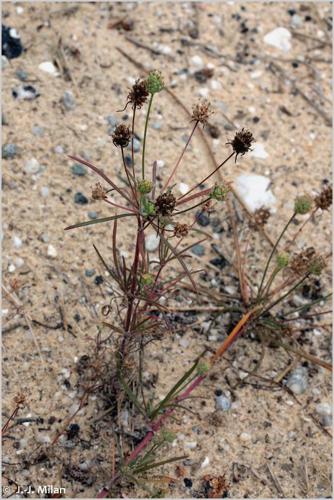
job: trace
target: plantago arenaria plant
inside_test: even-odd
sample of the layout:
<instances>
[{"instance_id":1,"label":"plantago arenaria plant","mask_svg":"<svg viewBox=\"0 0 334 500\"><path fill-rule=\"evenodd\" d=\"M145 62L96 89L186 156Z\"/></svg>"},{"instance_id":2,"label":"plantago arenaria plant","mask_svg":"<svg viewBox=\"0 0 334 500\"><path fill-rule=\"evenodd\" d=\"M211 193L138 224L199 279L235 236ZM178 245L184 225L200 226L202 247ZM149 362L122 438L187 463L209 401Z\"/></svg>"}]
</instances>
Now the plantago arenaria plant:
<instances>
[{"instance_id":1,"label":"plantago arenaria plant","mask_svg":"<svg viewBox=\"0 0 334 500\"><path fill-rule=\"evenodd\" d=\"M149 145L148 136L148 126L153 103L165 86L162 75L154 70L144 79L137 80L128 94L125 107L130 104L132 109L131 127L124 125L117 126L112 137L113 145L120 150L126 182L126 186L121 186L92 163L74 156L69 157L87 166L99 176L99 181L92 190L92 198L110 206L111 214L104 218L77 223L65 229L72 229L102 223L112 223L112 257L105 256L94 246L100 261L115 283L114 303L117 311L117 320L109 321L107 317L111 309L107 309L103 323L112 332L114 343L114 365L109 368L110 391L118 415L124 406L138 413L149 430L141 442L127 454L118 441L118 452L117 465L106 487L98 496L107 496L118 480L125 478L136 482L134 476L182 457L175 457L161 461L156 460L157 451L174 439L167 426L168 418L180 405L206 378L211 368L241 333L250 325L267 321L272 309L312 274L319 274L323 269L325 262L323 257L308 249L295 256L290 253L289 242L285 248L279 248L279 244L296 216L320 209L327 210L331 201L331 190L327 188L313 200L307 194L296 199L293 213L276 242L267 260L257 292L252 295L249 309L240 308L240 319L218 350L210 357L201 355L159 403L146 396L143 384L143 371L146 344L160 339L169 326L164 320L165 301L182 281L188 280L193 291L197 291L195 272L190 269L186 259L188 251L197 243L182 246L187 235L193 232L196 220L194 212L197 207L208 210L215 204L224 203L229 195L230 187L228 182L214 183L211 178L230 159L245 155L251 148L254 139L251 132L242 128L227 144L233 148L230 154L212 171L180 197L175 193L173 183L191 140L198 125L205 126L212 112L210 104L206 101L194 105L191 119L192 127L187 141L169 175L164 181L162 190L158 189L156 162L149 166L146 159L146 149ZM135 245L132 257L125 259L119 251L118 236L118 225L125 219L132 219ZM141 158L135 158L133 145L136 125L136 110L147 106ZM154 229L158 242L158 247L154 259L147 250L147 231ZM262 208L254 215L253 226L266 224L270 215L267 209ZM129 144L131 148L131 166L127 167L124 151ZM280 275L284 283L277 288L274 284ZM275 329L278 323L274 317L271 323Z\"/></svg>"}]
</instances>

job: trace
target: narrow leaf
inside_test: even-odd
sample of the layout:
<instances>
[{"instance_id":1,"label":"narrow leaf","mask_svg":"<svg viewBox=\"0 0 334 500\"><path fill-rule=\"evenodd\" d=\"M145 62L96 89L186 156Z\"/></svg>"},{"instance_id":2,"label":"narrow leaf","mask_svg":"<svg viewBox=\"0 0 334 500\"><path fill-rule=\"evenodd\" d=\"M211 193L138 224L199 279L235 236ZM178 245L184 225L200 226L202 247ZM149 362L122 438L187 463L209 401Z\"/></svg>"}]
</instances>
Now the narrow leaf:
<instances>
[{"instance_id":1,"label":"narrow leaf","mask_svg":"<svg viewBox=\"0 0 334 500\"><path fill-rule=\"evenodd\" d=\"M109 221L114 220L125 217L131 216L135 215L132 213L126 213L124 214L116 215L98 219L86 221L69 226L64 229L68 230L85 226L92 225Z\"/></svg>"}]
</instances>

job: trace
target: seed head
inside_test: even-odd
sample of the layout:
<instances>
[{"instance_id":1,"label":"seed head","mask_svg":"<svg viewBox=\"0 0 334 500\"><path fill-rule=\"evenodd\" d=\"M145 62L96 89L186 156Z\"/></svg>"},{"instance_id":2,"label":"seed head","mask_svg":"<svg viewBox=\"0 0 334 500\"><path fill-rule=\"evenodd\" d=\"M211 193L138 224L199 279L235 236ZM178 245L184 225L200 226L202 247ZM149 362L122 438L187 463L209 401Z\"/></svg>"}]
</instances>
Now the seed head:
<instances>
[{"instance_id":1,"label":"seed head","mask_svg":"<svg viewBox=\"0 0 334 500\"><path fill-rule=\"evenodd\" d=\"M144 80L137 79L131 90L128 95L127 100L128 103L131 103L133 108L137 108L140 109L147 100L149 93L147 87L147 82L148 81Z\"/></svg>"},{"instance_id":2,"label":"seed head","mask_svg":"<svg viewBox=\"0 0 334 500\"><path fill-rule=\"evenodd\" d=\"M148 92L153 95L154 94L159 92L163 90L164 86L164 81L162 75L160 71L151 71L148 76L146 81L147 87Z\"/></svg>"},{"instance_id":3,"label":"seed head","mask_svg":"<svg viewBox=\"0 0 334 500\"><path fill-rule=\"evenodd\" d=\"M303 215L307 213L311 210L313 204L313 200L312 197L307 194L299 196L295 199L294 209L295 213L301 215Z\"/></svg>"},{"instance_id":4,"label":"seed head","mask_svg":"<svg viewBox=\"0 0 334 500\"><path fill-rule=\"evenodd\" d=\"M210 198L219 201L223 201L225 200L227 195L230 190L229 186L226 186L223 184L219 185L215 185L212 190L210 194Z\"/></svg>"},{"instance_id":5,"label":"seed head","mask_svg":"<svg viewBox=\"0 0 334 500\"><path fill-rule=\"evenodd\" d=\"M320 194L315 197L314 202L316 207L321 209L324 210L328 210L329 208L332 204L332 186L326 186L321 192Z\"/></svg>"},{"instance_id":6,"label":"seed head","mask_svg":"<svg viewBox=\"0 0 334 500\"><path fill-rule=\"evenodd\" d=\"M175 207L176 202L176 198L170 191L166 191L168 192L159 195L155 202L155 205L156 211L159 215L166 216L171 215Z\"/></svg>"},{"instance_id":7,"label":"seed head","mask_svg":"<svg viewBox=\"0 0 334 500\"><path fill-rule=\"evenodd\" d=\"M233 150L236 154L235 161L237 160L238 154L242 156L249 151L250 151L252 142L255 140L251 132L242 128L242 130L237 132L233 140L227 143L228 144L232 145Z\"/></svg>"},{"instance_id":8,"label":"seed head","mask_svg":"<svg viewBox=\"0 0 334 500\"><path fill-rule=\"evenodd\" d=\"M113 142L113 144L117 147L125 148L129 143L131 138L131 133L129 127L123 124L119 124L116 128L112 136Z\"/></svg>"},{"instance_id":9,"label":"seed head","mask_svg":"<svg viewBox=\"0 0 334 500\"><path fill-rule=\"evenodd\" d=\"M149 273L142 274L141 281L144 286L149 286L153 284L154 282L154 277L153 275Z\"/></svg>"},{"instance_id":10,"label":"seed head","mask_svg":"<svg viewBox=\"0 0 334 500\"><path fill-rule=\"evenodd\" d=\"M317 276L319 276L325 268L326 267L326 263L324 258L320 255L318 255L312 260L309 266L308 272Z\"/></svg>"},{"instance_id":11,"label":"seed head","mask_svg":"<svg viewBox=\"0 0 334 500\"><path fill-rule=\"evenodd\" d=\"M325 259L321 256L317 254L316 250L312 247L309 247L302 251L298 254L294 256L291 262L290 267L296 274L301 275L308 273L318 275L320 275L322 271L326 266Z\"/></svg>"},{"instance_id":12,"label":"seed head","mask_svg":"<svg viewBox=\"0 0 334 500\"><path fill-rule=\"evenodd\" d=\"M143 211L143 215L147 217L154 216L156 212L156 208L154 203L150 200L148 200L144 195L141 200L142 207Z\"/></svg>"},{"instance_id":13,"label":"seed head","mask_svg":"<svg viewBox=\"0 0 334 500\"><path fill-rule=\"evenodd\" d=\"M138 182L138 191L142 194L147 194L151 192L153 187L153 185L151 181L143 179L144 180L142 180Z\"/></svg>"},{"instance_id":14,"label":"seed head","mask_svg":"<svg viewBox=\"0 0 334 500\"><path fill-rule=\"evenodd\" d=\"M168 430L164 429L161 432L161 436L164 442L172 443L176 438L176 434Z\"/></svg>"},{"instance_id":15,"label":"seed head","mask_svg":"<svg viewBox=\"0 0 334 500\"><path fill-rule=\"evenodd\" d=\"M92 199L97 200L101 200L105 199L107 195L106 191L103 187L99 181L98 184L97 182L92 190Z\"/></svg>"},{"instance_id":16,"label":"seed head","mask_svg":"<svg viewBox=\"0 0 334 500\"><path fill-rule=\"evenodd\" d=\"M174 236L178 238L186 237L188 234L189 228L187 224L185 224L177 223L174 228Z\"/></svg>"},{"instance_id":17,"label":"seed head","mask_svg":"<svg viewBox=\"0 0 334 500\"><path fill-rule=\"evenodd\" d=\"M281 270L288 266L289 262L289 255L286 253L281 253L277 255L276 260L277 267Z\"/></svg>"},{"instance_id":18,"label":"seed head","mask_svg":"<svg viewBox=\"0 0 334 500\"><path fill-rule=\"evenodd\" d=\"M197 365L196 370L199 376L200 375L204 375L208 372L210 368L210 364L206 361L202 360L200 361L199 361Z\"/></svg>"},{"instance_id":19,"label":"seed head","mask_svg":"<svg viewBox=\"0 0 334 500\"><path fill-rule=\"evenodd\" d=\"M213 113L210 102L206 100L203 100L203 101L193 106L193 109L191 121L202 123L204 127L207 123L209 118Z\"/></svg>"},{"instance_id":20,"label":"seed head","mask_svg":"<svg viewBox=\"0 0 334 500\"><path fill-rule=\"evenodd\" d=\"M259 227L262 227L267 223L270 216L271 215L270 210L264 207L255 210L254 214L253 215L253 219L249 224L250 228L258 231Z\"/></svg>"}]
</instances>

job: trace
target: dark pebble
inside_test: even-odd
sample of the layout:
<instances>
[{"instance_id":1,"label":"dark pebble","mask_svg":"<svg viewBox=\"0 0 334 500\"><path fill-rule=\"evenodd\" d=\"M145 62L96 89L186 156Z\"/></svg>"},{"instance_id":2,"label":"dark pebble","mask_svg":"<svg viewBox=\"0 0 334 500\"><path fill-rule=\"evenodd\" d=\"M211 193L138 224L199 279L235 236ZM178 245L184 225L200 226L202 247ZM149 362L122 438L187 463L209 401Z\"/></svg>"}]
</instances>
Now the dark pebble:
<instances>
[{"instance_id":1,"label":"dark pebble","mask_svg":"<svg viewBox=\"0 0 334 500\"><path fill-rule=\"evenodd\" d=\"M80 192L77 192L74 197L74 201L75 203L83 205L88 204L88 198Z\"/></svg>"},{"instance_id":2,"label":"dark pebble","mask_svg":"<svg viewBox=\"0 0 334 500\"><path fill-rule=\"evenodd\" d=\"M125 164L127 168L131 168L132 166L132 160L130 155L126 155L124 159L125 160Z\"/></svg>"},{"instance_id":3,"label":"dark pebble","mask_svg":"<svg viewBox=\"0 0 334 500\"><path fill-rule=\"evenodd\" d=\"M97 213L94 211L89 211L88 214L89 219L93 220L97 219Z\"/></svg>"},{"instance_id":4,"label":"dark pebble","mask_svg":"<svg viewBox=\"0 0 334 500\"><path fill-rule=\"evenodd\" d=\"M192 480L188 478L184 478L184 483L187 488L191 488L193 484Z\"/></svg>"},{"instance_id":5,"label":"dark pebble","mask_svg":"<svg viewBox=\"0 0 334 500\"><path fill-rule=\"evenodd\" d=\"M91 277L95 274L95 270L93 269L89 269L85 270L85 276L87 277Z\"/></svg>"},{"instance_id":6,"label":"dark pebble","mask_svg":"<svg viewBox=\"0 0 334 500\"><path fill-rule=\"evenodd\" d=\"M26 81L28 78L28 74L25 70L19 69L16 71L16 75L18 79L22 81Z\"/></svg>"},{"instance_id":7,"label":"dark pebble","mask_svg":"<svg viewBox=\"0 0 334 500\"><path fill-rule=\"evenodd\" d=\"M208 215L205 212L201 211L196 213L196 220L199 225L204 227L209 225L210 224L210 220Z\"/></svg>"},{"instance_id":8,"label":"dark pebble","mask_svg":"<svg viewBox=\"0 0 334 500\"><path fill-rule=\"evenodd\" d=\"M72 423L69 427L67 431L67 439L70 440L78 436L80 430L80 426L78 424Z\"/></svg>"},{"instance_id":9,"label":"dark pebble","mask_svg":"<svg viewBox=\"0 0 334 500\"><path fill-rule=\"evenodd\" d=\"M205 252L205 249L203 245L199 244L195 245L191 248L191 251L194 255L199 256L203 256Z\"/></svg>"},{"instance_id":10,"label":"dark pebble","mask_svg":"<svg viewBox=\"0 0 334 500\"><path fill-rule=\"evenodd\" d=\"M99 275L95 277L94 281L96 285L100 285L102 284L104 280L102 276L100 275Z\"/></svg>"},{"instance_id":11,"label":"dark pebble","mask_svg":"<svg viewBox=\"0 0 334 500\"><path fill-rule=\"evenodd\" d=\"M17 146L14 144L4 144L2 147L2 158L5 159L11 159L15 157L17 153Z\"/></svg>"},{"instance_id":12,"label":"dark pebble","mask_svg":"<svg viewBox=\"0 0 334 500\"><path fill-rule=\"evenodd\" d=\"M207 131L210 136L215 139L218 139L220 137L221 133L219 128L215 125L209 124L207 127Z\"/></svg>"},{"instance_id":13,"label":"dark pebble","mask_svg":"<svg viewBox=\"0 0 334 500\"><path fill-rule=\"evenodd\" d=\"M79 313L75 313L74 318L76 322L79 322L81 319L81 317Z\"/></svg>"},{"instance_id":14,"label":"dark pebble","mask_svg":"<svg viewBox=\"0 0 334 500\"><path fill-rule=\"evenodd\" d=\"M296 10L294 9L288 9L288 11L287 11L290 16L292 16L296 14Z\"/></svg>"},{"instance_id":15,"label":"dark pebble","mask_svg":"<svg viewBox=\"0 0 334 500\"><path fill-rule=\"evenodd\" d=\"M228 261L223 257L216 257L211 260L210 261L211 264L219 268L219 269L223 269L228 263Z\"/></svg>"},{"instance_id":16,"label":"dark pebble","mask_svg":"<svg viewBox=\"0 0 334 500\"><path fill-rule=\"evenodd\" d=\"M73 174L77 176L85 176L87 172L87 169L83 166L81 164L75 163L71 168Z\"/></svg>"},{"instance_id":17,"label":"dark pebble","mask_svg":"<svg viewBox=\"0 0 334 500\"><path fill-rule=\"evenodd\" d=\"M23 47L19 36L12 36L14 32L12 28L2 25L2 54L9 59L17 58L21 55L23 51Z\"/></svg>"}]
</instances>

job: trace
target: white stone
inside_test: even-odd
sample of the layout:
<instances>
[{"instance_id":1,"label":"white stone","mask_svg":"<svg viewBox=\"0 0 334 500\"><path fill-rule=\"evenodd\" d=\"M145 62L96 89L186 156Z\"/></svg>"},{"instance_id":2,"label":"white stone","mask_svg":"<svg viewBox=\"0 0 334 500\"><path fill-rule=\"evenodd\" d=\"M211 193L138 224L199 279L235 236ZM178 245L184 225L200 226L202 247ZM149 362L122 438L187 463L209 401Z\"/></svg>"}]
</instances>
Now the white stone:
<instances>
[{"instance_id":1,"label":"white stone","mask_svg":"<svg viewBox=\"0 0 334 500\"><path fill-rule=\"evenodd\" d=\"M38 67L41 70L53 76L58 76L59 74L59 73L53 63L49 61L45 61L45 62L40 63Z\"/></svg>"},{"instance_id":2,"label":"white stone","mask_svg":"<svg viewBox=\"0 0 334 500\"><path fill-rule=\"evenodd\" d=\"M180 337L179 343L181 347L186 348L189 346L189 341L183 337L181 339Z\"/></svg>"},{"instance_id":3,"label":"white stone","mask_svg":"<svg viewBox=\"0 0 334 500\"><path fill-rule=\"evenodd\" d=\"M197 446L197 442L195 441L191 442L186 442L184 443L184 447L190 449L195 449Z\"/></svg>"},{"instance_id":4,"label":"white stone","mask_svg":"<svg viewBox=\"0 0 334 500\"><path fill-rule=\"evenodd\" d=\"M157 160L156 163L157 168L163 168L165 166L165 162L162 160Z\"/></svg>"},{"instance_id":5,"label":"white stone","mask_svg":"<svg viewBox=\"0 0 334 500\"><path fill-rule=\"evenodd\" d=\"M51 244L48 245L47 255L52 258L58 257L57 256L57 251L55 247Z\"/></svg>"},{"instance_id":6,"label":"white stone","mask_svg":"<svg viewBox=\"0 0 334 500\"><path fill-rule=\"evenodd\" d=\"M21 238L17 237L19 236L14 235L12 239L14 247L18 249L19 248L22 246L22 242Z\"/></svg>"},{"instance_id":7,"label":"white stone","mask_svg":"<svg viewBox=\"0 0 334 500\"><path fill-rule=\"evenodd\" d=\"M209 95L209 89L207 87L203 87L198 90L198 95L203 98L207 98Z\"/></svg>"},{"instance_id":8,"label":"white stone","mask_svg":"<svg viewBox=\"0 0 334 500\"><path fill-rule=\"evenodd\" d=\"M217 80L211 80L210 83L210 85L213 90L218 90L222 88L221 83Z\"/></svg>"},{"instance_id":9,"label":"white stone","mask_svg":"<svg viewBox=\"0 0 334 500\"><path fill-rule=\"evenodd\" d=\"M23 13L24 11L23 7L19 6L16 8L16 11L18 15L19 15Z\"/></svg>"},{"instance_id":10,"label":"white stone","mask_svg":"<svg viewBox=\"0 0 334 500\"><path fill-rule=\"evenodd\" d=\"M192 57L190 61L194 66L203 67L204 65L203 61L201 57L197 55L196 55Z\"/></svg>"},{"instance_id":11,"label":"white stone","mask_svg":"<svg viewBox=\"0 0 334 500\"><path fill-rule=\"evenodd\" d=\"M11 273L15 272L16 268L16 267L15 265L11 263L10 265L9 263L8 270L10 273Z\"/></svg>"},{"instance_id":12,"label":"white stone","mask_svg":"<svg viewBox=\"0 0 334 500\"><path fill-rule=\"evenodd\" d=\"M265 35L263 39L265 43L281 50L287 53L291 48L291 34L289 30L283 27L278 27Z\"/></svg>"},{"instance_id":13,"label":"white stone","mask_svg":"<svg viewBox=\"0 0 334 500\"><path fill-rule=\"evenodd\" d=\"M252 149L250 153L250 156L261 159L265 159L269 156L265 149L265 147L262 143L256 142L252 147Z\"/></svg>"},{"instance_id":14,"label":"white stone","mask_svg":"<svg viewBox=\"0 0 334 500\"><path fill-rule=\"evenodd\" d=\"M252 436L248 433L244 432L240 434L240 439L241 441L246 442L250 441L251 437Z\"/></svg>"},{"instance_id":15,"label":"white stone","mask_svg":"<svg viewBox=\"0 0 334 500\"><path fill-rule=\"evenodd\" d=\"M47 196L48 198L49 192L49 188L47 186L43 186L41 189L41 195L46 198Z\"/></svg>"},{"instance_id":16,"label":"white stone","mask_svg":"<svg viewBox=\"0 0 334 500\"><path fill-rule=\"evenodd\" d=\"M251 212L253 212L259 208L264 207L271 208L274 213L274 207L276 203L276 199L271 190L267 189L270 183L270 179L264 176L253 174L241 174L236 180L235 187L236 191Z\"/></svg>"},{"instance_id":17,"label":"white stone","mask_svg":"<svg viewBox=\"0 0 334 500\"><path fill-rule=\"evenodd\" d=\"M40 169L40 165L37 159L36 158L32 158L26 162L24 169L27 174L34 174L38 173Z\"/></svg>"},{"instance_id":18,"label":"white stone","mask_svg":"<svg viewBox=\"0 0 334 500\"><path fill-rule=\"evenodd\" d=\"M24 265L24 260L22 258L18 257L15 259L15 263L16 267L22 267L23 263Z\"/></svg>"},{"instance_id":19,"label":"white stone","mask_svg":"<svg viewBox=\"0 0 334 500\"><path fill-rule=\"evenodd\" d=\"M179 186L179 190L182 195L186 194L189 190L189 186L188 185L184 183L180 183Z\"/></svg>"},{"instance_id":20,"label":"white stone","mask_svg":"<svg viewBox=\"0 0 334 500\"><path fill-rule=\"evenodd\" d=\"M147 235L145 239L145 247L148 252L153 252L157 250L159 246L160 239L159 235L158 237L155 233L151 233Z\"/></svg>"},{"instance_id":21,"label":"white stone","mask_svg":"<svg viewBox=\"0 0 334 500\"><path fill-rule=\"evenodd\" d=\"M262 76L263 73L262 70L256 70L252 72L250 76L251 76L252 79L256 79Z\"/></svg>"},{"instance_id":22,"label":"white stone","mask_svg":"<svg viewBox=\"0 0 334 500\"><path fill-rule=\"evenodd\" d=\"M201 469L202 469L208 466L210 462L210 461L209 457L205 457L204 461L201 464Z\"/></svg>"}]
</instances>

